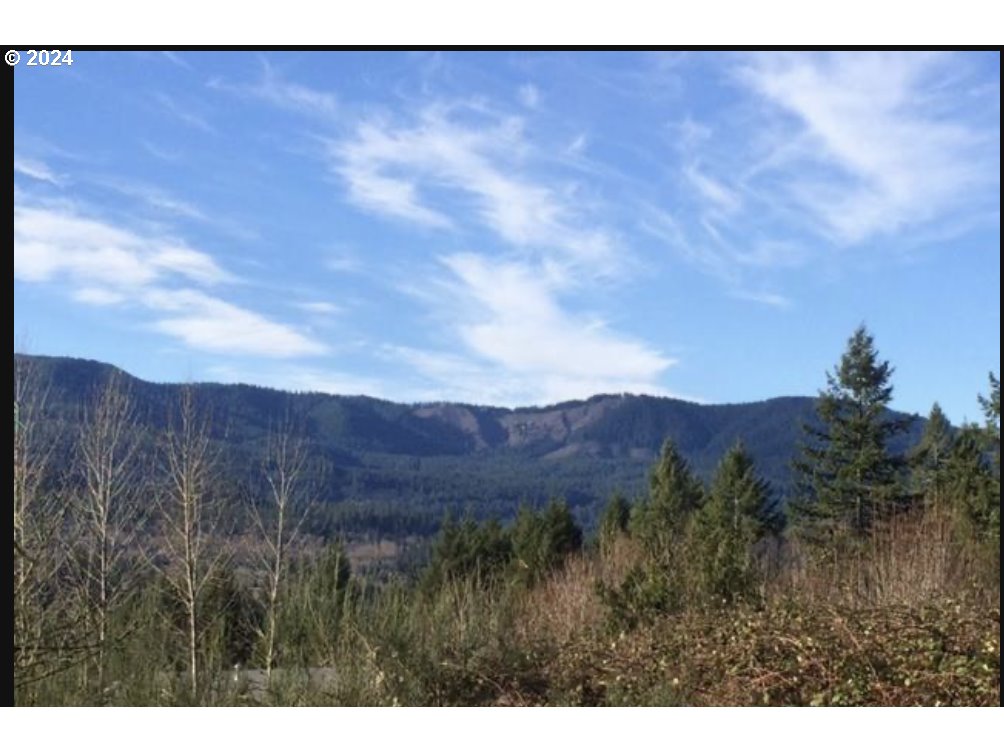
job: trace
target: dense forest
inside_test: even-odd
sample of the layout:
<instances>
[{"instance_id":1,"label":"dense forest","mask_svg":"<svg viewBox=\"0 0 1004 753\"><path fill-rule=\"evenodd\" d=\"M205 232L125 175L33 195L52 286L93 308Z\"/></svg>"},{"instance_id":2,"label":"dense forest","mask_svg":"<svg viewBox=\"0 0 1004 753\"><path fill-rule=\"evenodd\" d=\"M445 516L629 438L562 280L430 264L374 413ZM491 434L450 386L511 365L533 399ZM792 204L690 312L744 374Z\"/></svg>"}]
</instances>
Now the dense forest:
<instances>
[{"instance_id":1,"label":"dense forest","mask_svg":"<svg viewBox=\"0 0 1004 753\"><path fill-rule=\"evenodd\" d=\"M671 400L618 396L521 411L453 405L402 406L366 398L296 395L248 387L150 385L96 363L14 356L14 671L16 702L27 705L321 704L364 705L999 705L999 380L991 373L982 424L953 427L936 404L925 422L890 411L893 372L863 326L854 333L817 399L786 398L747 406L698 406ZM390 531L400 538L387 567L360 565L359 535L379 539Z\"/></svg>"},{"instance_id":2,"label":"dense forest","mask_svg":"<svg viewBox=\"0 0 1004 753\"><path fill-rule=\"evenodd\" d=\"M111 379L129 397L131 427L147 455L154 451L155 438L165 430L182 391L187 389L204 417L219 483L231 490L246 488L266 454L269 435L282 425L301 438L306 459L304 477L316 502L305 525L316 535L398 539L434 534L446 512L511 522L522 504L540 507L556 496L567 501L580 525L592 531L606 500L618 492L632 499L645 494L645 478L665 439L671 438L698 477L708 483L720 456L741 439L780 502L793 492L792 466L803 423L813 420L813 399L790 397L736 405L701 405L674 399L612 394L541 408L507 409L456 404L404 405L370 398L294 393L243 385L162 385L141 381L107 364L77 359L15 355L16 363L35 372L46 391L46 409L38 418L38 431L52 434L52 450L62 465L69 466L84 409ZM910 430L892 439L892 451L900 453L920 439L924 420L900 415Z\"/></svg>"}]
</instances>

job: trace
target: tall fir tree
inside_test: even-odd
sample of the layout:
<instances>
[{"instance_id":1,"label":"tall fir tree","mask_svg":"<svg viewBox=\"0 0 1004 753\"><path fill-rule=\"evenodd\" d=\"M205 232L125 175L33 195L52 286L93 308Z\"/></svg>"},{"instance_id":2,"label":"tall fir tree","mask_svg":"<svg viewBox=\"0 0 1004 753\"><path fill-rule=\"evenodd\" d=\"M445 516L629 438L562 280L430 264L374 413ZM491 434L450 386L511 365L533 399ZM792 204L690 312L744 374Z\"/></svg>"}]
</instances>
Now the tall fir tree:
<instances>
[{"instance_id":1,"label":"tall fir tree","mask_svg":"<svg viewBox=\"0 0 1004 753\"><path fill-rule=\"evenodd\" d=\"M718 465L705 504L695 516L694 536L696 549L699 556L703 591L709 596L727 603L755 594L757 582L753 546L768 534L779 532L782 525L782 517L773 502L770 485L757 475L753 459L739 441L727 452Z\"/></svg>"},{"instance_id":2,"label":"tall fir tree","mask_svg":"<svg viewBox=\"0 0 1004 753\"><path fill-rule=\"evenodd\" d=\"M890 380L894 370L887 361L880 360L871 335L862 324L854 332L834 373L827 373L827 388L821 392L816 404L817 421L803 426L807 438L795 463L796 497L792 505L793 522L803 538L812 541L826 540L844 530L859 536L868 534L875 520L898 508L903 500L901 477L902 460L889 451L889 440L907 429L907 422L890 416L888 410L893 391Z\"/></svg>"},{"instance_id":3,"label":"tall fir tree","mask_svg":"<svg viewBox=\"0 0 1004 753\"><path fill-rule=\"evenodd\" d=\"M692 473L687 462L671 439L666 439L662 447L660 456L651 473L648 498L634 507L630 526L632 534L638 538L652 555L659 559L672 558L673 554L682 544L690 517L702 506L704 495L703 485Z\"/></svg>"},{"instance_id":4,"label":"tall fir tree","mask_svg":"<svg viewBox=\"0 0 1004 753\"><path fill-rule=\"evenodd\" d=\"M955 439L955 432L939 404L935 401L929 414L922 437L911 451L908 459L912 474L914 493L921 495L926 505L937 508L943 507L947 501L946 494L948 482L948 466Z\"/></svg>"}]
</instances>

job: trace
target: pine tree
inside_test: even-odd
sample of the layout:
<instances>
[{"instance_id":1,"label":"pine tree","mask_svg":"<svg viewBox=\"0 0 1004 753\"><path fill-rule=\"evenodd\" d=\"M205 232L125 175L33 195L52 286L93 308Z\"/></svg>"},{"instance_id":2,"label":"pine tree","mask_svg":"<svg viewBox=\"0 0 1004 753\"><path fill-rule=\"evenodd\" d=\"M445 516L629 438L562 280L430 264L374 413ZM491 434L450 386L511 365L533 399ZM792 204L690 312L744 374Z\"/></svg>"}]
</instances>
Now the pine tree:
<instances>
[{"instance_id":1,"label":"pine tree","mask_svg":"<svg viewBox=\"0 0 1004 753\"><path fill-rule=\"evenodd\" d=\"M753 546L767 535L781 530L781 518L773 501L769 484L757 475L752 458L740 441L730 449L719 463L705 504L695 516L695 544L699 557L704 593L729 603L754 592L756 583L756 570L753 555Z\"/></svg>"},{"instance_id":2,"label":"pine tree","mask_svg":"<svg viewBox=\"0 0 1004 753\"><path fill-rule=\"evenodd\" d=\"M900 478L901 460L889 452L889 441L907 428L906 422L889 417L888 408L893 390L890 381L893 369L887 361L880 360L871 335L862 324L853 334L834 374L827 373L827 389L821 392L816 404L817 422L803 426L808 438L794 466L798 494L792 508L796 524L804 539L820 541L846 529L858 536L867 534L876 519L896 509L902 501Z\"/></svg>"},{"instance_id":3,"label":"pine tree","mask_svg":"<svg viewBox=\"0 0 1004 753\"><path fill-rule=\"evenodd\" d=\"M674 552L682 545L689 518L702 506L704 493L701 483L691 472L688 464L670 438L663 445L659 459L651 473L648 499L636 506L630 523L632 534L639 538L651 555L661 560L674 559Z\"/></svg>"},{"instance_id":4,"label":"pine tree","mask_svg":"<svg viewBox=\"0 0 1004 753\"><path fill-rule=\"evenodd\" d=\"M634 566L617 587L599 586L600 597L608 607L614 623L628 627L661 614L676 612L685 605L688 591L690 530L694 514L700 509L704 501L704 486L691 472L687 463L672 440L667 439L651 474L648 498L633 506L629 526L630 532L644 547L646 558Z\"/></svg>"},{"instance_id":5,"label":"pine tree","mask_svg":"<svg viewBox=\"0 0 1004 753\"><path fill-rule=\"evenodd\" d=\"M916 492L922 495L927 504L936 508L942 507L946 501L946 492L948 465L954 443L955 435L950 423L937 402L935 402L928 417L922 437L910 453L909 461L911 465Z\"/></svg>"}]
</instances>

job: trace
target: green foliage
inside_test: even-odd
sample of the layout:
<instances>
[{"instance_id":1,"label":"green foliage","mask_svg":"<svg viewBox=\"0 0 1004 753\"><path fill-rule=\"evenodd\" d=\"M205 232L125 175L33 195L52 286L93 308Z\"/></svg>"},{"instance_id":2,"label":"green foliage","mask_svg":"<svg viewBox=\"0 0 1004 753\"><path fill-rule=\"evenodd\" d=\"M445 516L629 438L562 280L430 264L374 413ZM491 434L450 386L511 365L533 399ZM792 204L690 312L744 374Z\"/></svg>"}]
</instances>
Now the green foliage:
<instances>
[{"instance_id":1,"label":"green foliage","mask_svg":"<svg viewBox=\"0 0 1004 753\"><path fill-rule=\"evenodd\" d=\"M475 509L477 519L511 520L522 502L541 507L552 497L563 497L576 511L577 521L593 531L604 502L619 488L632 499L646 491L646 472L664 437L671 434L695 475L709 479L721 454L740 436L755 455L761 472L779 492L787 490L790 478L789 464L798 435L798 424L813 412L810 398L780 398L751 404L706 406L673 399L638 396L598 396L588 401L514 411L478 406L409 406L361 397L292 393L243 385L192 384L198 403L211 414L209 430L222 492L248 484L247 469L262 464L270 428L286 417L303 428L309 458L302 483L318 492L303 531L326 539L339 536L393 538L434 535L446 510ZM15 355L16 362L36 365L42 383L50 385L48 409L40 428L54 440L52 467L71 462L81 403L114 369L92 361ZM123 384L134 399L140 431L149 442L163 429L169 406L176 402L178 385L150 384L121 373ZM582 413L588 420L575 419L567 436L557 440L548 427L568 419Z\"/></svg>"},{"instance_id":2,"label":"green foliage","mask_svg":"<svg viewBox=\"0 0 1004 753\"><path fill-rule=\"evenodd\" d=\"M659 615L678 611L685 606L691 571L691 544L690 531L693 516L700 510L704 502L704 487L693 474L672 440L666 439L658 460L651 471L648 497L634 506L629 523L630 535L642 544L644 560L632 567L621 583L615 586L598 585L599 595L606 606L613 625L631 627L641 622L649 622Z\"/></svg>"},{"instance_id":3,"label":"green foliage","mask_svg":"<svg viewBox=\"0 0 1004 753\"><path fill-rule=\"evenodd\" d=\"M691 472L688 463L679 452L675 443L669 439L664 442L660 456L650 475L649 494L647 499L635 506L630 524L631 533L640 541L653 559L670 567L678 558L678 551L682 545L690 516L702 506L704 490L700 482Z\"/></svg>"},{"instance_id":4,"label":"green foliage","mask_svg":"<svg viewBox=\"0 0 1004 753\"><path fill-rule=\"evenodd\" d=\"M712 483L706 503L695 516L694 547L699 559L702 589L706 595L718 601L730 603L738 599L752 598L757 592L758 575L753 552L754 545L769 533L778 533L781 527L781 520L772 499L769 485L756 475L753 459L739 442L722 459Z\"/></svg>"},{"instance_id":5,"label":"green foliage","mask_svg":"<svg viewBox=\"0 0 1004 753\"><path fill-rule=\"evenodd\" d=\"M947 463L946 480L949 495L957 509L957 517L964 527L963 533L965 537L999 552L1000 530L1000 485L999 476L995 477L986 459L986 433L974 424L963 428L958 434Z\"/></svg>"},{"instance_id":6,"label":"green foliage","mask_svg":"<svg viewBox=\"0 0 1004 753\"><path fill-rule=\"evenodd\" d=\"M264 620L264 611L239 573L231 564L221 571L220 575L207 583L204 607L205 614L213 616L209 629L211 639L206 642L216 656L210 658L207 664L229 666L246 664L253 658L259 633Z\"/></svg>"},{"instance_id":7,"label":"green foliage","mask_svg":"<svg viewBox=\"0 0 1004 753\"><path fill-rule=\"evenodd\" d=\"M632 512L623 496L611 500L600 528L616 538L627 526L635 540L582 556L558 575L552 572L582 545L582 533L567 503L555 500L542 511L525 506L512 526L447 518L435 543L428 577L437 587L425 590L404 579L354 579L342 544L318 545L306 536L291 553L280 594L277 666L268 684L256 645L264 618L254 588L262 562L225 535L211 542L230 555L199 592L199 695L190 695L185 675L184 610L153 557L129 559L139 572L110 614L109 657L101 684L72 624L82 613L65 561L74 543L53 537L50 547L71 547L50 571L39 597L60 607L39 626L38 640L56 648L60 665L17 691L17 703L59 705L254 704L473 705L603 704L999 705L999 387L992 375L986 425L962 428L941 465L945 434L935 419L915 458L918 470L943 469L947 508L962 525L952 529L943 510L922 510L876 529L842 571L812 560L785 560L776 571L760 577L752 565L759 542L779 527L768 486L741 444L724 454L707 494L674 443L668 441L651 473L649 495ZM707 594L733 604L728 611L703 609ZM613 635L601 629L605 613L620 630ZM143 497L159 480L150 479L132 492ZM385 404L381 413L389 422L403 418ZM72 531L72 511L57 521ZM973 543L989 556L973 558Z\"/></svg>"},{"instance_id":8,"label":"green foliage","mask_svg":"<svg viewBox=\"0 0 1004 753\"><path fill-rule=\"evenodd\" d=\"M281 593L279 616L279 635L284 637L278 648L277 666L325 666L330 663L334 654L337 633L348 601L352 593L350 586L351 567L343 546L338 540L327 544L319 553L301 555L292 561Z\"/></svg>"},{"instance_id":9,"label":"green foliage","mask_svg":"<svg viewBox=\"0 0 1004 753\"><path fill-rule=\"evenodd\" d=\"M937 401L933 406L926 422L923 435L918 443L911 451L908 458L912 473L915 493L922 495L928 505L939 508L945 504L948 479L948 466L955 441L955 433Z\"/></svg>"},{"instance_id":10,"label":"green foliage","mask_svg":"<svg viewBox=\"0 0 1004 753\"><path fill-rule=\"evenodd\" d=\"M513 546L510 533L504 530L496 519L480 524L468 515L458 523L448 514L433 545L429 564L423 576L423 585L428 590L433 590L453 580L475 575L488 579L497 577L513 558Z\"/></svg>"},{"instance_id":11,"label":"green foliage","mask_svg":"<svg viewBox=\"0 0 1004 753\"><path fill-rule=\"evenodd\" d=\"M797 482L797 495L792 506L793 517L802 539L810 541L826 541L844 532L859 536L866 535L875 522L900 508L903 503L900 473L902 460L889 451L890 440L907 429L904 421L891 415L887 409L894 390L889 382L894 369L887 362L880 360L871 334L861 325L852 336L834 374L827 373L827 387L817 399L817 423L803 426L808 438L794 464Z\"/></svg>"},{"instance_id":12,"label":"green foliage","mask_svg":"<svg viewBox=\"0 0 1004 753\"><path fill-rule=\"evenodd\" d=\"M567 504L562 500L552 500L544 510L537 511L526 505L522 506L512 526L506 530L495 520L480 524L469 516L457 523L448 514L433 545L429 563L422 577L423 590L431 593L453 581L473 576L488 582L512 572L518 582L531 585L562 564L568 555L581 549L583 540L582 530L575 521Z\"/></svg>"},{"instance_id":13,"label":"green foliage","mask_svg":"<svg viewBox=\"0 0 1004 753\"><path fill-rule=\"evenodd\" d=\"M619 536L627 533L631 515L631 507L626 498L621 493L616 493L610 500L602 513L597 533L597 538L601 549L606 548Z\"/></svg>"},{"instance_id":14,"label":"green foliage","mask_svg":"<svg viewBox=\"0 0 1004 753\"><path fill-rule=\"evenodd\" d=\"M601 581L596 584L597 594L607 611L608 624L616 631L636 629L639 625L652 623L663 615L677 613L685 607L683 592L673 574L649 561L632 566L621 582L615 586L609 586Z\"/></svg>"},{"instance_id":15,"label":"green foliage","mask_svg":"<svg viewBox=\"0 0 1004 753\"><path fill-rule=\"evenodd\" d=\"M543 511L535 511L525 505L521 507L512 529L512 545L517 576L519 580L529 585L534 584L549 572L561 566L569 555L581 549L583 540L582 530L575 521L565 500L552 500Z\"/></svg>"}]
</instances>

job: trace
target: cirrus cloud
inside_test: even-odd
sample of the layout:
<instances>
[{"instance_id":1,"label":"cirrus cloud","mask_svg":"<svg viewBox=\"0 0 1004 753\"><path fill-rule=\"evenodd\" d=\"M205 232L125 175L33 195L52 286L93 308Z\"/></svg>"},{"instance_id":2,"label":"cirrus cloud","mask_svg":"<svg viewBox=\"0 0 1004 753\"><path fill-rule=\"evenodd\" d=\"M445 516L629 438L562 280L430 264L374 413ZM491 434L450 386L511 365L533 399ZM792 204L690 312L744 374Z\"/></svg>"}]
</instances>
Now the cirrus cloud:
<instances>
[{"instance_id":1,"label":"cirrus cloud","mask_svg":"<svg viewBox=\"0 0 1004 753\"><path fill-rule=\"evenodd\" d=\"M216 288L237 281L210 256L173 237L145 234L84 213L66 204L28 206L21 204L14 208L14 279L29 284L51 283L68 287L69 297L76 302L94 306L138 306L154 311L154 319L145 326L174 338L195 349L214 353L252 355L276 358L317 355L327 352L327 347L301 332L253 311L192 287Z\"/></svg>"}]
</instances>

